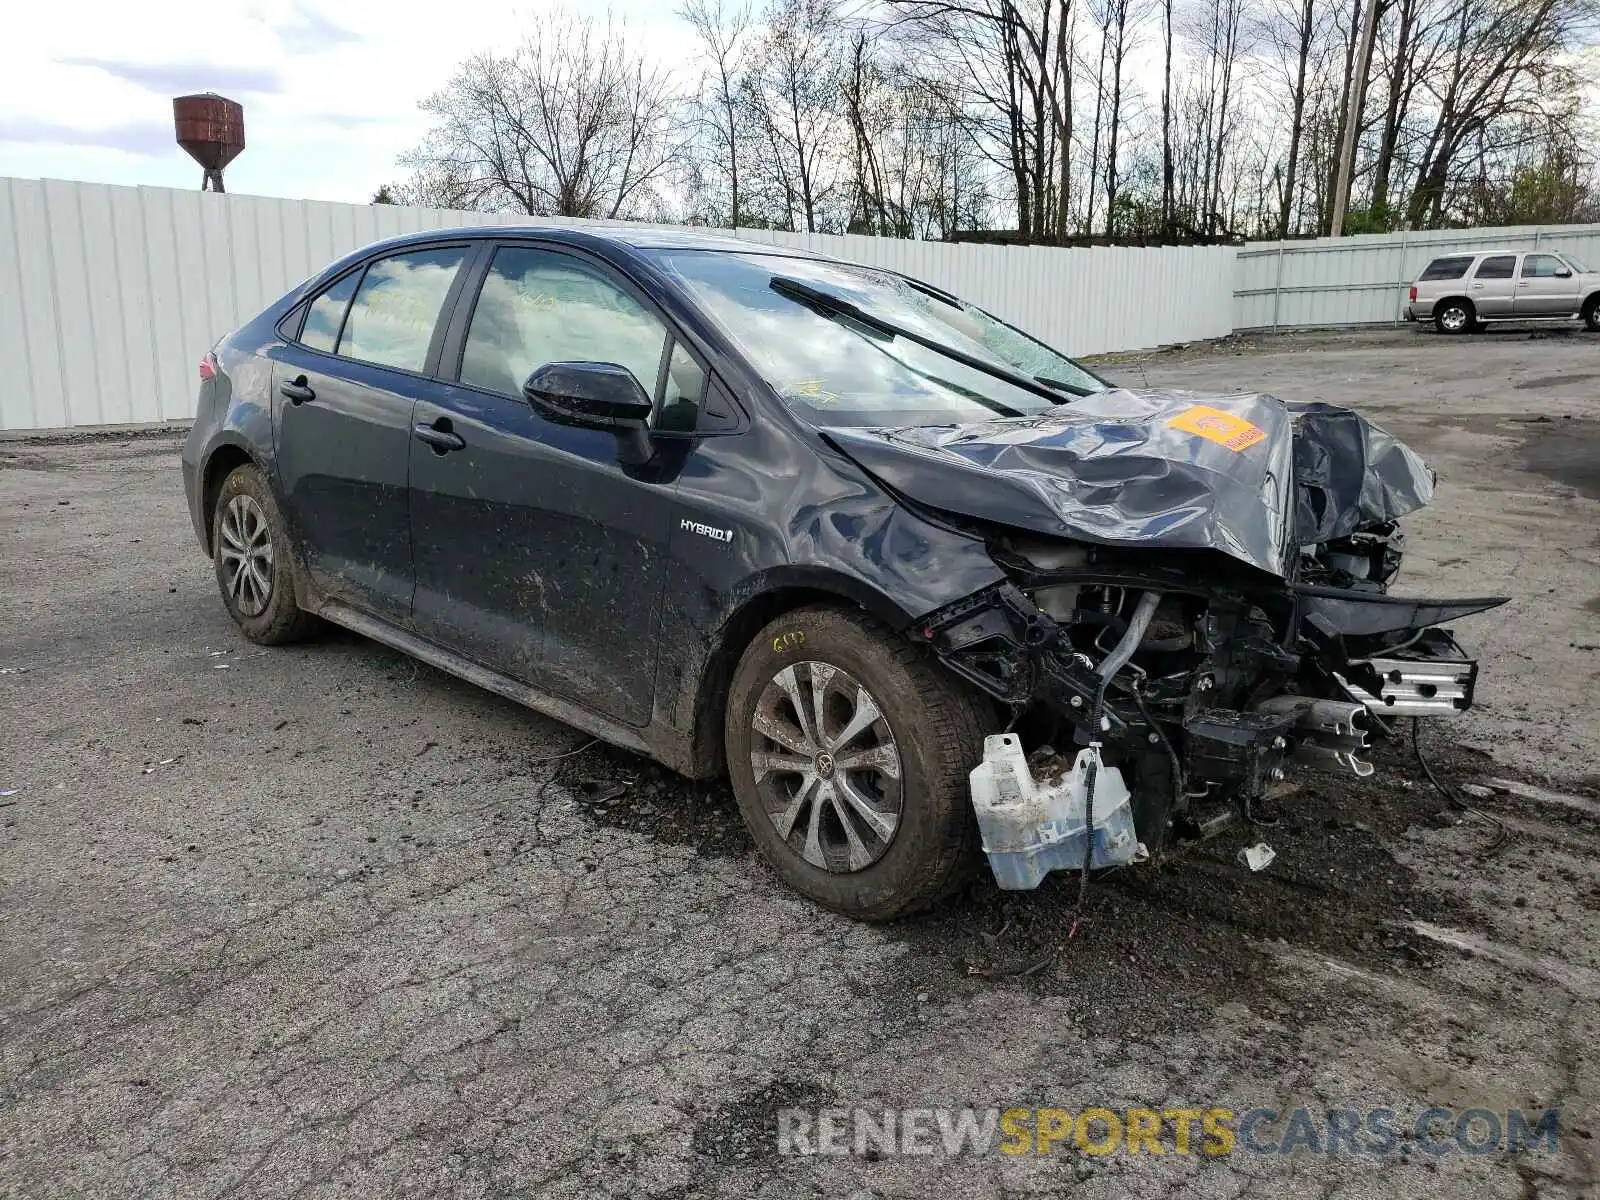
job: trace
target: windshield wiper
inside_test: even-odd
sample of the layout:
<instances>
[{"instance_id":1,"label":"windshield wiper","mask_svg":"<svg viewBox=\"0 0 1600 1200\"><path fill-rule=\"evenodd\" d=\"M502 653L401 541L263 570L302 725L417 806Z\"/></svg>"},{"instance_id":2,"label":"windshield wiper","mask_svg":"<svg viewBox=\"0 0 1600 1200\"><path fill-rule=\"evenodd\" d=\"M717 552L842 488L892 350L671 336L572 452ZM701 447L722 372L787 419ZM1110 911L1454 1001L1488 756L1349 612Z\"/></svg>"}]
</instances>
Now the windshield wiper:
<instances>
[{"instance_id":1,"label":"windshield wiper","mask_svg":"<svg viewBox=\"0 0 1600 1200\"><path fill-rule=\"evenodd\" d=\"M1061 403L1061 390L1069 390L1073 395L1084 394L1043 383L1025 374L981 359L869 312L853 302L793 278L774 276L769 283L771 290L804 304L826 315L845 317L875 331L913 342L972 369L1015 386L1056 404Z\"/></svg>"},{"instance_id":2,"label":"windshield wiper","mask_svg":"<svg viewBox=\"0 0 1600 1200\"><path fill-rule=\"evenodd\" d=\"M1049 388L1075 396L1082 396L1090 394L1077 386L1043 375L1036 375L1032 377L1039 383Z\"/></svg>"}]
</instances>

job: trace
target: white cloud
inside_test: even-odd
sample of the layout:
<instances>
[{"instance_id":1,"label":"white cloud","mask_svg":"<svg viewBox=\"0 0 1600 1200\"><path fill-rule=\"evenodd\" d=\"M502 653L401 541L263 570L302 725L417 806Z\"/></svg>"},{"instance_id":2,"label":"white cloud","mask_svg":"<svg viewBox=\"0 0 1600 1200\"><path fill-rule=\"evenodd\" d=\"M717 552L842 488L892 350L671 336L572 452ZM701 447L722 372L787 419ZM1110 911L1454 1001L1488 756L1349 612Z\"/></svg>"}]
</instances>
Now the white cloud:
<instances>
[{"instance_id":1,"label":"white cloud","mask_svg":"<svg viewBox=\"0 0 1600 1200\"><path fill-rule=\"evenodd\" d=\"M395 159L419 141L427 125L416 104L446 82L461 59L481 50L509 48L551 15L554 0L453 0L444 7L380 0L297 0L267 4L240 0L81 0L74 4L29 5L26 21L8 17L6 71L0 73L0 175L58 177L126 184L197 187L201 171L171 140L171 97L211 89L244 104L247 149L225 172L231 192L363 202L381 183L402 178ZM673 3L635 0L611 8L634 43L677 72L693 57L693 37L672 13Z\"/></svg>"}]
</instances>

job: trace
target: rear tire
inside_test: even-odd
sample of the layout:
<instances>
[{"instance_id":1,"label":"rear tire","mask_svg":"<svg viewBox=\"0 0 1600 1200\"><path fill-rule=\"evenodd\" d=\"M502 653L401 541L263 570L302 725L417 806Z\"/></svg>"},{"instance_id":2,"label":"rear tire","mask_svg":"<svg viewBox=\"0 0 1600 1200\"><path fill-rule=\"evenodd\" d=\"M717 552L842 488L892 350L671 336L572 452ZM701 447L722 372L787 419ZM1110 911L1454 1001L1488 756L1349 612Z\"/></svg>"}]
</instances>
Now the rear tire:
<instances>
[{"instance_id":1,"label":"rear tire","mask_svg":"<svg viewBox=\"0 0 1600 1200\"><path fill-rule=\"evenodd\" d=\"M1476 319L1475 309L1469 301L1458 299L1443 301L1435 309L1434 322L1438 331L1443 334L1456 335L1474 331L1481 326Z\"/></svg>"},{"instance_id":2,"label":"rear tire","mask_svg":"<svg viewBox=\"0 0 1600 1200\"><path fill-rule=\"evenodd\" d=\"M215 573L225 607L248 641L263 645L277 645L303 639L316 628L316 618L300 609L296 601L297 566L286 528L272 489L260 469L252 463L236 467L222 483L212 515L212 537Z\"/></svg>"},{"instance_id":3,"label":"rear tire","mask_svg":"<svg viewBox=\"0 0 1600 1200\"><path fill-rule=\"evenodd\" d=\"M864 614L827 606L798 609L766 626L747 647L731 681L724 731L728 769L741 814L764 858L785 881L815 902L856 919L884 922L927 907L968 881L976 865L980 843L968 792L968 772L981 758L984 731L995 724L992 709L915 645Z\"/></svg>"}]
</instances>

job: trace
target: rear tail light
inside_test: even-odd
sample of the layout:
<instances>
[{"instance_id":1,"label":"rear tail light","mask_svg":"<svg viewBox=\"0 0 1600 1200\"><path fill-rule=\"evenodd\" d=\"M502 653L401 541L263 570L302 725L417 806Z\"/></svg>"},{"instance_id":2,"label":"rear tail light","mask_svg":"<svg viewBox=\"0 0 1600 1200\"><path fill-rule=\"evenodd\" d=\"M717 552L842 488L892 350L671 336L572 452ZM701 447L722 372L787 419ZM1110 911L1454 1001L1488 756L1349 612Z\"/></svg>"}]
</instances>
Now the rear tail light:
<instances>
[{"instance_id":1,"label":"rear tail light","mask_svg":"<svg viewBox=\"0 0 1600 1200\"><path fill-rule=\"evenodd\" d=\"M1418 295L1418 289L1416 285L1412 285L1409 289L1409 300L1412 302L1416 302Z\"/></svg>"},{"instance_id":2,"label":"rear tail light","mask_svg":"<svg viewBox=\"0 0 1600 1200\"><path fill-rule=\"evenodd\" d=\"M202 382L210 382L215 378L217 371L217 364L214 354L208 352L199 362L199 377Z\"/></svg>"}]
</instances>

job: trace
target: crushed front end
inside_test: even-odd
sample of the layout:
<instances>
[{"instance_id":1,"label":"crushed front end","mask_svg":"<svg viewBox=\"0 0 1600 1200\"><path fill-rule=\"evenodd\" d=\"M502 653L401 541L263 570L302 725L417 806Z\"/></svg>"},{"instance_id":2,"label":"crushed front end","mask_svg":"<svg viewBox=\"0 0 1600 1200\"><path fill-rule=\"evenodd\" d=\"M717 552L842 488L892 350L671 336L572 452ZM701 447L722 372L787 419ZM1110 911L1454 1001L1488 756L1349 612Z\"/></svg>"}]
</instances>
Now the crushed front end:
<instances>
[{"instance_id":1,"label":"crushed front end","mask_svg":"<svg viewBox=\"0 0 1600 1200\"><path fill-rule=\"evenodd\" d=\"M1019 425L994 422L959 430L890 434L851 450L913 497L929 465L945 467L944 495L957 497L955 510L977 517L1006 580L923 618L915 631L949 667L1010 713L1010 749L1050 747L1060 785L1037 846L1077 839L1065 857L1043 857L1047 869L1132 862L1183 837L1201 837L1234 820L1260 820L1276 784L1302 766L1370 776L1369 747L1401 718L1446 716L1471 706L1478 667L1444 624L1503 603L1503 598L1432 600L1390 595L1404 549L1398 519L1431 499L1434 476L1414 453L1352 411L1321 405L1291 406L1268 396L1196 397L1180 393L1107 393ZM1126 783L1135 837L1096 841L1095 808L1103 803L1090 770L1086 804L1080 768L1089 757L1112 774L1117 802ZM1012 853L996 855L980 808L988 848L1003 886L1034 886L1040 871L1018 872ZM980 492L968 468L989 472L994 487ZM1039 782L1020 770L1025 794ZM1016 802L1017 774L1004 778Z\"/></svg>"},{"instance_id":2,"label":"crushed front end","mask_svg":"<svg viewBox=\"0 0 1600 1200\"><path fill-rule=\"evenodd\" d=\"M1477 665L1439 623L1490 608L1500 600L1417 601L1390 597L1381 591L1245 579L1211 561L1156 566L1126 562L1107 552L1021 543L994 549L1013 579L932 615L920 631L947 666L1006 706L1032 746L1048 744L1068 757L1093 744L1127 782L1138 843L1151 853L1178 837L1201 837L1236 819L1256 819L1272 786L1298 765L1370 776L1369 746L1400 717L1443 715L1471 705Z\"/></svg>"}]
</instances>

